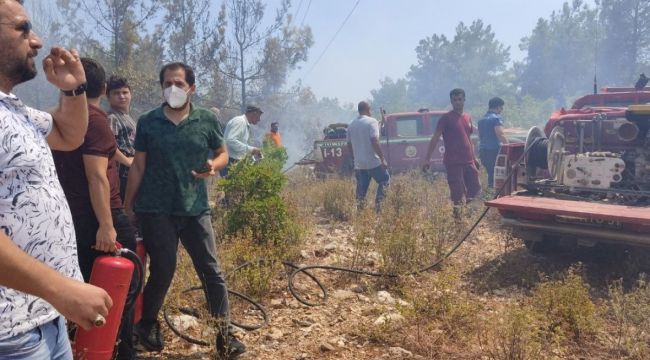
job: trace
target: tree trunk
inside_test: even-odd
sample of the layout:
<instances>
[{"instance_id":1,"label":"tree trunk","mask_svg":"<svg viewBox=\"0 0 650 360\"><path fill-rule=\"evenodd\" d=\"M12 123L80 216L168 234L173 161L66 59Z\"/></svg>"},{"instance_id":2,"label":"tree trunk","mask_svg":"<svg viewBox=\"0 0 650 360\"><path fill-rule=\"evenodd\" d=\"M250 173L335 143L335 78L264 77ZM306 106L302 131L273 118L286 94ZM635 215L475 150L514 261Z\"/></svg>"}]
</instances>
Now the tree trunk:
<instances>
[{"instance_id":1,"label":"tree trunk","mask_svg":"<svg viewBox=\"0 0 650 360\"><path fill-rule=\"evenodd\" d=\"M246 80L245 75L244 60L244 56L243 49L244 48L240 47L240 65L241 87L241 108L242 114L245 110L246 104Z\"/></svg>"}]
</instances>

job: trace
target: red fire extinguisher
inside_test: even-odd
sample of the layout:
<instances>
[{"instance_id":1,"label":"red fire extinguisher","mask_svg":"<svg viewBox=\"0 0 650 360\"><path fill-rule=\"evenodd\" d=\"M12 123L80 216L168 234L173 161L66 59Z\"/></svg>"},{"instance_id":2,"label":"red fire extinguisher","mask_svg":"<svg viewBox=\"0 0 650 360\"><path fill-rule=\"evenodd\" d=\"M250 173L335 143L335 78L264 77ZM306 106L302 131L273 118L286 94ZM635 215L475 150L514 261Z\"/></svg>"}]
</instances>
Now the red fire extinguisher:
<instances>
[{"instance_id":1,"label":"red fire extinguisher","mask_svg":"<svg viewBox=\"0 0 650 360\"><path fill-rule=\"evenodd\" d=\"M112 299L113 305L106 317L105 325L88 330L77 328L73 349L75 359L92 360L110 360L113 354L124 308L126 303L135 267L142 277L142 266L136 254L127 249L118 249L115 254L97 257L93 265L90 283L104 289ZM138 284L137 294L141 291L142 284Z\"/></svg>"}]
</instances>

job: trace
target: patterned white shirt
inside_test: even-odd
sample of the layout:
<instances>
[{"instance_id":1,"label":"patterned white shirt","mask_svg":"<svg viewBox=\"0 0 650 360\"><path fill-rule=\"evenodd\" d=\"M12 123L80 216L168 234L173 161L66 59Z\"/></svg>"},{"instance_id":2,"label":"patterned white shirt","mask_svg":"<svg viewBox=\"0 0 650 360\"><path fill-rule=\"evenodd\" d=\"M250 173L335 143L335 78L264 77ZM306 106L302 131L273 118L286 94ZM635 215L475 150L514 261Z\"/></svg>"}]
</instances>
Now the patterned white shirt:
<instances>
[{"instance_id":1,"label":"patterned white shirt","mask_svg":"<svg viewBox=\"0 0 650 360\"><path fill-rule=\"evenodd\" d=\"M50 114L27 107L14 95L0 92L0 228L19 247L28 254L69 277L82 280L78 266L75 235L70 210L57 176L50 149L45 138L53 128L53 120ZM0 286L0 341L25 332L59 317L59 313L49 304L40 298L9 288Z\"/></svg>"}]
</instances>

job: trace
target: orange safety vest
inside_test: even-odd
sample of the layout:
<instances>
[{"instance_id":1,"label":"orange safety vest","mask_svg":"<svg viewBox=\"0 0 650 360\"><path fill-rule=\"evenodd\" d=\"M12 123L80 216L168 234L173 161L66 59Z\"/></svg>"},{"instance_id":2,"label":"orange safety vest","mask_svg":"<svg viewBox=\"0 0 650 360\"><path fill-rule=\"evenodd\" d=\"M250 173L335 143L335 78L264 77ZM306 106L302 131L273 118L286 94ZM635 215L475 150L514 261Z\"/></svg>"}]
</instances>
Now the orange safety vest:
<instances>
[{"instance_id":1,"label":"orange safety vest","mask_svg":"<svg viewBox=\"0 0 650 360\"><path fill-rule=\"evenodd\" d=\"M274 146L280 147L282 146L281 141L281 137L279 132L273 133L274 132L270 132L266 134L265 138L268 140L273 141L273 143L276 145Z\"/></svg>"}]
</instances>

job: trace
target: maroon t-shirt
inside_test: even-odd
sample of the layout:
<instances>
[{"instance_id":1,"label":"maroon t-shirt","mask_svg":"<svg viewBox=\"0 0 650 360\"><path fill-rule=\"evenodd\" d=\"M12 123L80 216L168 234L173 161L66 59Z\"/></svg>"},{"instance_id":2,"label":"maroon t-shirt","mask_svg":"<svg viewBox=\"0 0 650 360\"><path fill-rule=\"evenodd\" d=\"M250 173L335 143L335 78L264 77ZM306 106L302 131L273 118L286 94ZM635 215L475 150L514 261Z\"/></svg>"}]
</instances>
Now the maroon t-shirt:
<instances>
[{"instance_id":1,"label":"maroon t-shirt","mask_svg":"<svg viewBox=\"0 0 650 360\"><path fill-rule=\"evenodd\" d=\"M110 160L116 152L117 146L115 137L110 128L107 114L99 108L88 104L89 116L88 127L82 146L72 151L52 151L58 176L67 199L73 216L92 213L93 211L90 199L89 188L82 156L87 155L99 156L108 158L107 175L110 187L110 205L111 209L123 208L119 194L119 180L116 163Z\"/></svg>"},{"instance_id":2,"label":"maroon t-shirt","mask_svg":"<svg viewBox=\"0 0 650 360\"><path fill-rule=\"evenodd\" d=\"M439 120L437 126L436 131L441 131L444 142L445 149L443 161L445 165L453 165L468 164L473 162L475 158L470 140L470 136L473 128L470 115L466 113L461 114L454 111L450 111L442 116Z\"/></svg>"}]
</instances>

